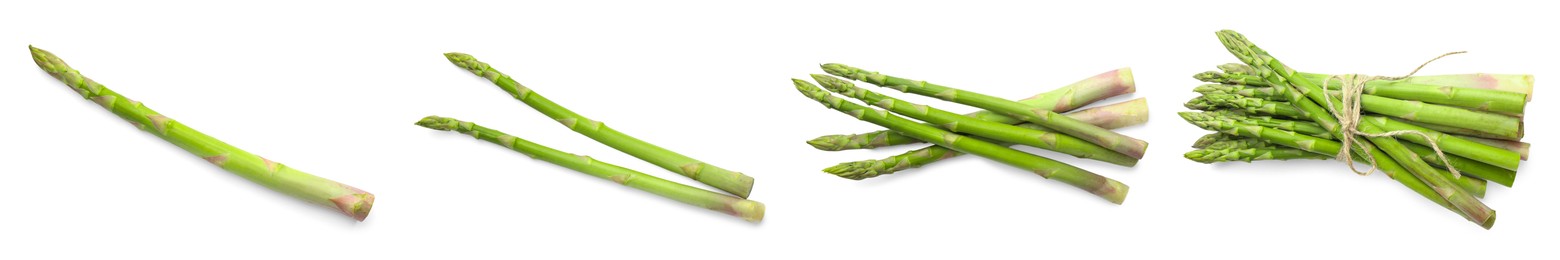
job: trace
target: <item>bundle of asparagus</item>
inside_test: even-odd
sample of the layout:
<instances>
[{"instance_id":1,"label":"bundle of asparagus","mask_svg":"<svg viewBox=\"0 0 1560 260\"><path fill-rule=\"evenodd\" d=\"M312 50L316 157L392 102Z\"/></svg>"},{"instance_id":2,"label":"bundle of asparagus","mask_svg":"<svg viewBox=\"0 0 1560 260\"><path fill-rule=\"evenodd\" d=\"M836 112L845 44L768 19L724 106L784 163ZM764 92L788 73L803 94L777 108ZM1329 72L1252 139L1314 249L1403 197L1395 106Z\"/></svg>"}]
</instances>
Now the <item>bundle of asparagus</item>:
<instances>
[{"instance_id":1,"label":"bundle of asparagus","mask_svg":"<svg viewBox=\"0 0 1560 260\"><path fill-rule=\"evenodd\" d=\"M492 82L511 96L574 131L601 143L645 161L735 195L731 196L681 184L629 169L598 161L586 156L570 154L472 123L445 117L429 116L417 121L417 125L436 130L455 131L517 151L527 156L671 199L738 217L751 222L760 222L764 214L765 205L747 199L754 179L743 174L714 166L657 146L617 131L600 122L583 117L545 98L506 75L469 55L461 53L445 53L446 58L454 64Z\"/></svg>"},{"instance_id":2,"label":"bundle of asparagus","mask_svg":"<svg viewBox=\"0 0 1560 260\"><path fill-rule=\"evenodd\" d=\"M1180 116L1194 125L1215 132L1196 141L1186 158L1203 163L1239 161L1337 158L1341 160L1371 164L1374 168L1361 174L1379 171L1434 202L1487 229L1494 225L1495 212L1480 201L1488 182L1511 187L1520 162L1527 159L1528 144L1522 142L1524 108L1531 95L1533 79L1530 75L1474 74L1402 77L1357 81L1348 80L1354 75L1334 75L1298 72L1251 43L1242 34L1227 30L1216 33L1223 45L1243 63L1216 66L1221 70L1198 73L1193 78L1210 83L1193 89L1202 95L1187 102L1185 106L1199 112L1181 112ZM1358 121L1354 131L1348 131L1349 119ZM1348 108L1357 103L1357 110Z\"/></svg>"},{"instance_id":3,"label":"bundle of asparagus","mask_svg":"<svg viewBox=\"0 0 1560 260\"><path fill-rule=\"evenodd\" d=\"M830 75L814 74L810 76L827 92L807 80L793 79L794 86L805 95L831 108L888 129L882 131L848 135L831 135L815 138L807 143L820 150L831 151L874 148L922 142L933 145L883 159L841 163L823 171L843 178L858 180L875 177L929 164L966 153L973 154L1033 172L1045 178L1057 180L1088 191L1117 204L1123 203L1129 187L1116 181L1067 164L1010 148L1014 145L1024 145L1129 167L1135 165L1144 153L1147 143L1109 130L1144 123L1147 119L1146 100L1139 99L1088 109L1078 109L1093 102L1135 91L1131 70L1123 68L1100 74L1059 89L1018 100L1008 100L925 82L894 77L838 64L825 64L821 67ZM847 78L879 86L981 108L986 111L960 114L897 99L857 87L851 82L834 76ZM839 98L830 92L857 99L885 110L879 110Z\"/></svg>"},{"instance_id":4,"label":"bundle of asparagus","mask_svg":"<svg viewBox=\"0 0 1560 260\"><path fill-rule=\"evenodd\" d=\"M177 146L229 172L271 189L311 203L332 208L358 221L364 221L372 209L375 195L350 186L306 173L237 148L150 109L140 102L129 99L84 76L61 59L48 51L29 46L33 59L39 67L77 92L84 98L94 102L138 128Z\"/></svg>"}]
</instances>

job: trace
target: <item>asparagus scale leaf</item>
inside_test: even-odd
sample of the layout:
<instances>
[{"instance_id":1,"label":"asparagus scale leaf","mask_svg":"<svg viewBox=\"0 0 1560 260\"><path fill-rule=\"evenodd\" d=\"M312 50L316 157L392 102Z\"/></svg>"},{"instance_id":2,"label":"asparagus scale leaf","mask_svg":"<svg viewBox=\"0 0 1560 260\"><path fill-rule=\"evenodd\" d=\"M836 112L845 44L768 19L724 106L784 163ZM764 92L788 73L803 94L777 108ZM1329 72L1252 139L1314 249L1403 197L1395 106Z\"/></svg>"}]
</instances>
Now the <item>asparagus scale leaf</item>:
<instances>
[{"instance_id":1,"label":"asparagus scale leaf","mask_svg":"<svg viewBox=\"0 0 1560 260\"><path fill-rule=\"evenodd\" d=\"M417 121L417 125L436 130L453 131L473 136L477 139L493 143L534 158L620 184L688 204L735 216L754 223L760 222L764 215L764 205L758 202L730 196L681 184L604 162L598 161L590 157L572 154L557 150L473 123L446 117L429 116Z\"/></svg>"},{"instance_id":2,"label":"asparagus scale leaf","mask_svg":"<svg viewBox=\"0 0 1560 260\"><path fill-rule=\"evenodd\" d=\"M451 52L445 54L446 58L454 64L491 81L514 98L562 124L572 130L596 141L667 170L680 174L742 198L747 198L751 191L754 179L747 175L715 166L672 151L633 137L609 127L602 122L591 120L549 100L517 82L509 76L494 69L486 63L480 61L468 54Z\"/></svg>"},{"instance_id":3,"label":"asparagus scale leaf","mask_svg":"<svg viewBox=\"0 0 1560 260\"><path fill-rule=\"evenodd\" d=\"M227 171L268 188L310 203L332 208L359 221L365 220L371 210L374 200L374 194L337 182L306 173L245 151L209 136L153 110L138 102L125 97L86 77L50 52L29 46L33 59L39 67L77 92L140 129L177 146Z\"/></svg>"}]
</instances>

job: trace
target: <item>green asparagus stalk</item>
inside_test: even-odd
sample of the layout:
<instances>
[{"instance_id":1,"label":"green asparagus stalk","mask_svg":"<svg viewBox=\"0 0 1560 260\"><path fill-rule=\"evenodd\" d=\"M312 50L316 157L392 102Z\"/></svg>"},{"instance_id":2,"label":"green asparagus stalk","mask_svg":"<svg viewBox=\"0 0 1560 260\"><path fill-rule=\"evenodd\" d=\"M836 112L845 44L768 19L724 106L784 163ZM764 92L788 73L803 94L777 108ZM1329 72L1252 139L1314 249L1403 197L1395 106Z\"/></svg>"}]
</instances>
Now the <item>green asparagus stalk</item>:
<instances>
[{"instance_id":1,"label":"green asparagus stalk","mask_svg":"<svg viewBox=\"0 0 1560 260\"><path fill-rule=\"evenodd\" d=\"M1395 136L1399 139L1427 146L1434 144L1440 147L1445 153L1462 156L1466 158L1511 170L1517 170L1519 166L1521 157L1518 153L1472 141L1388 118L1379 116L1364 116L1361 121L1369 123L1385 131L1413 131L1429 135L1429 139L1416 134L1407 134Z\"/></svg>"},{"instance_id":2,"label":"green asparagus stalk","mask_svg":"<svg viewBox=\"0 0 1560 260\"><path fill-rule=\"evenodd\" d=\"M1496 74L1477 73L1473 74L1442 75L1422 76L1414 76L1403 80L1407 83L1430 85L1463 87L1495 90L1518 93L1526 95L1527 100L1531 100L1533 89L1534 79L1533 75ZM1313 75L1312 77L1326 77Z\"/></svg>"},{"instance_id":3,"label":"green asparagus stalk","mask_svg":"<svg viewBox=\"0 0 1560 260\"><path fill-rule=\"evenodd\" d=\"M741 173L720 168L649 143L613 129L601 122L592 120L575 113L549 100L517 82L508 76L467 54L453 52L444 54L448 60L456 65L491 81L513 97L545 115L556 120L572 130L601 143L667 170L683 175L742 198L747 198L751 191L754 179Z\"/></svg>"},{"instance_id":4,"label":"green asparagus stalk","mask_svg":"<svg viewBox=\"0 0 1560 260\"><path fill-rule=\"evenodd\" d=\"M946 111L932 107L908 102L863 89L847 81L827 75L813 74L812 78L829 91L861 100L866 103L882 108L899 115L921 120L950 131L988 138L996 141L1020 144L1043 149L1055 151L1081 158L1092 159L1129 167L1136 164L1137 159L1124 155L1075 137L1039 130L983 120Z\"/></svg>"},{"instance_id":5,"label":"green asparagus stalk","mask_svg":"<svg viewBox=\"0 0 1560 260\"><path fill-rule=\"evenodd\" d=\"M1238 140L1247 138L1243 137L1225 134L1218 132L1207 134L1194 141L1192 148L1201 149L1206 148L1216 143L1227 141Z\"/></svg>"},{"instance_id":6,"label":"green asparagus stalk","mask_svg":"<svg viewBox=\"0 0 1560 260\"><path fill-rule=\"evenodd\" d=\"M1194 88L1195 92L1206 94L1213 93L1217 93L1230 94L1267 100L1272 101L1287 101L1288 93L1284 93L1288 88L1258 87L1254 87L1246 85L1222 84L1206 84Z\"/></svg>"},{"instance_id":7,"label":"green asparagus stalk","mask_svg":"<svg viewBox=\"0 0 1560 260\"><path fill-rule=\"evenodd\" d=\"M1012 166L1031 171L1045 178L1057 180L1090 192L1116 204L1123 203L1128 191L1128 186L1113 180L1070 165L991 143L971 138L895 116L886 112L859 105L832 95L810 83L799 79L792 79L795 86L801 93L830 108L853 116L860 120L872 123L909 136L941 146L987 158Z\"/></svg>"},{"instance_id":8,"label":"green asparagus stalk","mask_svg":"<svg viewBox=\"0 0 1560 260\"><path fill-rule=\"evenodd\" d=\"M1015 101L1036 108L1049 108L1056 112L1070 111L1097 101L1124 94L1135 92L1135 85L1130 68L1123 68L1096 75L1060 88ZM818 150L833 151L856 149L866 149L918 142L913 139L891 131L886 130L861 134L821 136L807 142ZM1112 112L1093 119L1076 117L1076 119L1107 128L1117 128L1112 126L1122 126L1139 124L1147 120L1146 105L1139 110L1125 108L1106 110ZM1008 124L1022 123L1024 121L983 110L978 112L963 114L984 120ZM1115 123L1097 124L1098 120L1107 120ZM1093 115L1089 113L1073 113L1077 115ZM1145 111L1142 113L1133 113L1137 111Z\"/></svg>"},{"instance_id":9,"label":"green asparagus stalk","mask_svg":"<svg viewBox=\"0 0 1560 260\"><path fill-rule=\"evenodd\" d=\"M1511 151L1519 154L1521 160L1526 161L1528 158L1530 144L1525 142L1517 141L1500 140L1474 137L1464 136L1455 136L1463 139Z\"/></svg>"},{"instance_id":10,"label":"green asparagus stalk","mask_svg":"<svg viewBox=\"0 0 1560 260\"><path fill-rule=\"evenodd\" d=\"M1139 98L1128 101L1073 111L1063 115L1098 126L1113 129L1141 124L1147 121L1148 109L1145 98ZM831 135L818 137L807 142L819 150L832 151L855 149L867 149L924 142L890 131L884 130L866 133L849 135ZM1045 131L1052 131L1031 123L1022 122L1016 126ZM969 116L976 113L963 114Z\"/></svg>"},{"instance_id":11,"label":"green asparagus stalk","mask_svg":"<svg viewBox=\"0 0 1560 260\"><path fill-rule=\"evenodd\" d=\"M1210 115L1240 121L1249 124L1258 125L1283 130L1294 131L1302 134L1326 138L1331 138L1330 133L1324 128L1314 123L1299 121L1280 119L1267 116L1261 116L1247 115L1238 111L1224 110L1204 111L1203 113Z\"/></svg>"},{"instance_id":12,"label":"green asparagus stalk","mask_svg":"<svg viewBox=\"0 0 1560 260\"><path fill-rule=\"evenodd\" d=\"M43 70L81 94L83 98L93 101L123 119L128 121L138 128L177 146L227 171L268 188L311 203L332 208L359 221L365 220L373 205L375 195L350 186L306 173L250 153L228 144L163 115L145 106L141 103L127 98L86 77L50 52L29 46L34 61Z\"/></svg>"},{"instance_id":13,"label":"green asparagus stalk","mask_svg":"<svg viewBox=\"0 0 1560 260\"><path fill-rule=\"evenodd\" d=\"M754 223L760 222L764 215L764 205L758 202L730 196L681 184L608 163L595 160L590 157L563 152L485 127L473 123L445 117L429 116L417 121L417 125L436 130L454 131L505 147L530 157L630 187L688 204L732 215Z\"/></svg>"},{"instance_id":14,"label":"green asparagus stalk","mask_svg":"<svg viewBox=\"0 0 1560 260\"><path fill-rule=\"evenodd\" d=\"M1184 154L1185 158L1205 164L1218 162L1266 160L1315 159L1331 159L1330 155L1317 154L1298 149L1272 145L1260 139L1252 138L1242 138L1223 134L1209 135L1193 146L1203 146Z\"/></svg>"},{"instance_id":15,"label":"green asparagus stalk","mask_svg":"<svg viewBox=\"0 0 1560 260\"><path fill-rule=\"evenodd\" d=\"M1239 109L1249 113L1271 115L1295 118L1306 118L1305 112L1298 109L1291 105L1284 102L1272 101L1259 98L1246 97L1234 94L1222 93L1205 93L1200 99L1195 98L1187 103L1185 107L1202 110L1206 110L1222 108Z\"/></svg>"},{"instance_id":16,"label":"green asparagus stalk","mask_svg":"<svg viewBox=\"0 0 1560 260\"><path fill-rule=\"evenodd\" d=\"M1481 138L1501 140L1516 141L1522 139L1518 137L1501 136L1478 131L1474 130L1455 127L1438 125L1412 121L1403 120L1401 122L1410 124L1444 133L1453 134L1463 136L1469 136Z\"/></svg>"},{"instance_id":17,"label":"green asparagus stalk","mask_svg":"<svg viewBox=\"0 0 1560 260\"><path fill-rule=\"evenodd\" d=\"M893 173L903 170L919 167L946 159L959 156L963 154L943 147L932 145L882 159L866 160L842 163L825 169L825 172L849 179L859 180ZM1102 121L1102 125L1118 124L1113 122L1130 121L1140 124L1146 119L1147 109L1145 99L1139 98L1134 100L1103 106L1091 108L1066 114L1070 116L1085 114L1112 115L1117 119ZM1044 131L1049 130L1034 124L1024 123L1016 126ZM983 140L1005 146L1011 146L1017 144ZM1084 120L1093 123L1096 121Z\"/></svg>"},{"instance_id":18,"label":"green asparagus stalk","mask_svg":"<svg viewBox=\"0 0 1560 260\"><path fill-rule=\"evenodd\" d=\"M1324 89L1297 75L1294 70L1275 59L1234 31L1225 30L1217 33L1222 42L1230 53L1255 69L1259 75L1275 86L1292 87L1294 91L1291 98L1292 103L1304 110L1315 122L1331 131L1335 137L1342 138L1343 133L1337 119L1328 114L1319 104L1324 103L1341 104L1341 101L1327 95ZM1433 188L1437 195L1446 200L1461 215L1487 229L1493 226L1496 213L1468 192L1456 187L1446 176L1438 174L1435 169L1415 155L1394 138L1388 137L1366 137L1374 147L1360 152L1371 154L1377 166L1399 164L1420 181ZM1360 124L1359 131L1376 134L1385 133L1371 124ZM1388 172L1389 177L1395 177L1392 172Z\"/></svg>"},{"instance_id":19,"label":"green asparagus stalk","mask_svg":"<svg viewBox=\"0 0 1560 260\"><path fill-rule=\"evenodd\" d=\"M1527 94L1490 89L1456 87L1445 85L1434 85L1414 83L1405 80L1375 80L1366 83L1362 93L1387 98L1417 101L1506 114L1520 115L1524 113L1524 108L1528 99ZM1249 74L1206 72L1193 76L1199 80L1232 84L1243 84L1259 86L1268 86L1260 81L1260 77ZM1342 82L1338 80L1327 80L1330 75L1310 74L1301 74L1314 83L1328 82L1327 88L1336 90L1342 87Z\"/></svg>"},{"instance_id":20,"label":"green asparagus stalk","mask_svg":"<svg viewBox=\"0 0 1560 260\"><path fill-rule=\"evenodd\" d=\"M887 76L876 72L870 72L840 64L823 64L823 69L830 74L861 81L910 93L932 97L981 108L1040 125L1099 145L1132 157L1141 159L1148 145L1146 142L1058 114L1050 109L1038 109L1016 102L978 93L955 89L925 82Z\"/></svg>"},{"instance_id":21,"label":"green asparagus stalk","mask_svg":"<svg viewBox=\"0 0 1560 260\"><path fill-rule=\"evenodd\" d=\"M1500 136L1519 139L1524 135L1522 118L1491 113L1473 111L1454 107L1431 104L1418 101L1411 101L1394 99L1371 95L1360 95L1361 107L1367 112L1400 118L1407 120L1468 129ZM1327 94L1333 97L1338 97L1341 93L1334 91Z\"/></svg>"},{"instance_id":22,"label":"green asparagus stalk","mask_svg":"<svg viewBox=\"0 0 1560 260\"><path fill-rule=\"evenodd\" d=\"M1399 82L1412 84L1477 89L1485 89L1516 93L1526 95L1528 100L1531 100L1534 79L1532 75L1474 73L1476 74L1435 75L1410 76L1404 79L1390 82ZM1253 75L1251 67L1244 64L1232 63L1218 66L1224 73ZM1321 82L1334 75L1298 72L1300 76L1314 82Z\"/></svg>"}]
</instances>

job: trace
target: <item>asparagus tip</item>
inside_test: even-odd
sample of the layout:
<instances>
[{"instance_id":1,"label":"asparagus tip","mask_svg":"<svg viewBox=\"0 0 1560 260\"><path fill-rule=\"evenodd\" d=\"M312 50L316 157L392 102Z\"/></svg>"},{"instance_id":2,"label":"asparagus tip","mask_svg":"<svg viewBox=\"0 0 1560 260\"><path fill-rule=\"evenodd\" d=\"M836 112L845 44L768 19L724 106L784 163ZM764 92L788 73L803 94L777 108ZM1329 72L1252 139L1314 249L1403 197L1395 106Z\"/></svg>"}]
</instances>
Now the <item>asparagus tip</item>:
<instances>
[{"instance_id":1,"label":"asparagus tip","mask_svg":"<svg viewBox=\"0 0 1560 260\"><path fill-rule=\"evenodd\" d=\"M848 137L845 135L829 135L825 136L821 136L807 141L808 144L816 149L824 151L838 151L843 149L844 144L848 141Z\"/></svg>"},{"instance_id":2,"label":"asparagus tip","mask_svg":"<svg viewBox=\"0 0 1560 260\"><path fill-rule=\"evenodd\" d=\"M442 130L447 131L455 129L459 121L452 118L441 117L439 116L431 115L421 119L415 123L416 125L436 130Z\"/></svg>"},{"instance_id":3,"label":"asparagus tip","mask_svg":"<svg viewBox=\"0 0 1560 260\"><path fill-rule=\"evenodd\" d=\"M827 168L822 171L843 178L854 180L862 180L868 178L875 177L881 174L877 171L871 170L872 161L861 161L841 163Z\"/></svg>"}]
</instances>

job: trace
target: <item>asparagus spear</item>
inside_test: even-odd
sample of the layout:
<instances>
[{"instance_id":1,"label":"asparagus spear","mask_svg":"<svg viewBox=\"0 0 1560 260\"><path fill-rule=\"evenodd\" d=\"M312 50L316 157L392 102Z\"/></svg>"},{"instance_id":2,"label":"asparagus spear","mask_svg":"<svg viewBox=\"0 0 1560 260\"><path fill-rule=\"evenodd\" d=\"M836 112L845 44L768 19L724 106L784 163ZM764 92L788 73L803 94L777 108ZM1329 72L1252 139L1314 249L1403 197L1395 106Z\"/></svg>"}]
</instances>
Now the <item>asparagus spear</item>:
<instances>
[{"instance_id":1,"label":"asparagus spear","mask_svg":"<svg viewBox=\"0 0 1560 260\"><path fill-rule=\"evenodd\" d=\"M1049 108L1056 112L1063 112L1073 110L1091 103L1111 97L1134 92L1135 85L1130 68L1123 68L1096 75L1054 90L1015 101L1023 104L1038 108ZM915 142L913 139L888 130L861 134L821 136L807 142L818 150L833 151L856 149L867 149ZM1108 117L1114 124L1095 124L1107 128L1117 128L1112 126L1134 125L1147 120L1147 113L1129 113L1135 111L1146 111L1146 106L1141 110L1108 110L1124 112L1124 117ZM963 114L984 120L1008 124L1022 123L1024 121L983 110L978 112ZM1080 120L1093 124L1098 123L1089 119L1074 117Z\"/></svg>"},{"instance_id":2,"label":"asparagus spear","mask_svg":"<svg viewBox=\"0 0 1560 260\"><path fill-rule=\"evenodd\" d=\"M742 198L747 198L751 191L754 179L741 173L723 169L646 142L613 129L601 122L592 120L575 113L549 100L517 82L508 76L467 54L451 52L445 54L448 60L456 65L491 81L513 97L545 115L556 120L572 130L608 146L665 169L688 177Z\"/></svg>"},{"instance_id":3,"label":"asparagus spear","mask_svg":"<svg viewBox=\"0 0 1560 260\"><path fill-rule=\"evenodd\" d=\"M163 115L145 106L141 103L127 98L86 77L50 52L29 46L34 61L40 68L76 91L84 98L96 103L140 129L171 143L229 172L271 189L311 203L333 208L359 221L365 220L372 207L375 195L350 186L306 173L250 153L228 144Z\"/></svg>"},{"instance_id":4,"label":"asparagus spear","mask_svg":"<svg viewBox=\"0 0 1560 260\"><path fill-rule=\"evenodd\" d=\"M1058 152L1083 158L1098 160L1124 166L1136 165L1137 159L1120 154L1078 138L1045 131L977 119L928 106L911 103L859 88L847 81L827 75L813 74L812 78L829 91L857 99L900 115L924 121L950 131L988 138L996 141L1020 144Z\"/></svg>"},{"instance_id":5,"label":"asparagus spear","mask_svg":"<svg viewBox=\"0 0 1560 260\"><path fill-rule=\"evenodd\" d=\"M1294 118L1306 118L1305 112L1298 109L1291 105L1284 102L1271 101L1259 98L1244 97L1239 95L1223 93L1205 93L1199 98L1195 98L1187 102L1185 106L1192 109L1206 110L1210 110L1222 108L1237 109L1242 110L1248 113L1280 116Z\"/></svg>"},{"instance_id":6,"label":"asparagus spear","mask_svg":"<svg viewBox=\"0 0 1560 260\"><path fill-rule=\"evenodd\" d=\"M1530 147L1530 144L1525 142L1517 141L1500 140L1474 137L1464 136L1456 136L1458 137L1467 140L1495 147L1515 152L1519 154L1521 160L1527 160Z\"/></svg>"},{"instance_id":7,"label":"asparagus spear","mask_svg":"<svg viewBox=\"0 0 1560 260\"><path fill-rule=\"evenodd\" d=\"M1494 182L1501 185L1509 187L1513 185L1516 172L1513 170L1505 169L1459 156L1449 155L1445 158L1452 166L1464 175ZM1410 149L1424 161L1435 166L1445 169L1447 166L1435 152L1432 148L1414 143L1404 143L1404 146Z\"/></svg>"},{"instance_id":8,"label":"asparagus spear","mask_svg":"<svg viewBox=\"0 0 1560 260\"><path fill-rule=\"evenodd\" d=\"M1049 109L1037 109L1020 103L978 93L955 89L929 83L888 76L874 72L870 72L840 64L823 64L823 69L830 74L838 76L866 82L876 85L915 94L932 97L981 108L1040 125L1099 145L1132 157L1141 159L1148 144L1143 141L1061 115Z\"/></svg>"},{"instance_id":9,"label":"asparagus spear","mask_svg":"<svg viewBox=\"0 0 1560 260\"><path fill-rule=\"evenodd\" d=\"M417 125L436 130L455 131L508 148L532 158L544 161L590 175L691 205L705 208L741 218L754 223L760 222L764 215L764 205L758 202L730 196L681 184L608 163L599 161L587 156L572 154L557 150L469 122L445 117L429 116L417 121Z\"/></svg>"},{"instance_id":10,"label":"asparagus spear","mask_svg":"<svg viewBox=\"0 0 1560 260\"><path fill-rule=\"evenodd\" d=\"M1288 88L1258 87L1252 87L1247 85L1225 84L1205 84L1194 88L1195 92L1206 94L1215 93L1229 94L1262 99L1270 101L1287 101L1288 93L1283 92Z\"/></svg>"},{"instance_id":11,"label":"asparagus spear","mask_svg":"<svg viewBox=\"0 0 1560 260\"><path fill-rule=\"evenodd\" d=\"M1215 116L1240 121L1249 124L1258 125L1283 130L1294 131L1302 134L1326 138L1331 138L1330 133L1324 128L1314 123L1281 119L1265 116L1256 116L1243 114L1239 111L1223 110L1215 110L1202 112L1211 116Z\"/></svg>"},{"instance_id":12,"label":"asparagus spear","mask_svg":"<svg viewBox=\"0 0 1560 260\"><path fill-rule=\"evenodd\" d=\"M1400 118L1407 120L1468 129L1500 136L1520 139L1523 135L1523 127L1522 120L1516 117L1491 113L1473 111L1454 107L1431 104L1418 101L1412 101L1393 99L1372 95L1360 95L1361 107L1367 112ZM1335 91L1327 94L1335 98L1341 94Z\"/></svg>"},{"instance_id":13,"label":"asparagus spear","mask_svg":"<svg viewBox=\"0 0 1560 260\"><path fill-rule=\"evenodd\" d=\"M924 125L878 110L867 107L836 97L812 84L801 79L793 79L794 85L801 93L830 108L853 116L860 120L869 122L912 137L944 147L992 159L1008 165L1031 171L1044 178L1057 180L1090 192L1116 204L1123 203L1128 191L1128 186L1113 180L1070 165L991 143L967 137L933 127Z\"/></svg>"},{"instance_id":14,"label":"asparagus spear","mask_svg":"<svg viewBox=\"0 0 1560 260\"><path fill-rule=\"evenodd\" d=\"M1201 163L1208 163L1238 161L1250 162L1254 160L1279 160L1302 159L1328 159L1332 156L1313 153L1298 149L1285 147L1268 146L1263 142L1252 139L1244 139L1250 141L1230 141L1218 142L1208 147L1188 152L1183 157Z\"/></svg>"},{"instance_id":15,"label":"asparagus spear","mask_svg":"<svg viewBox=\"0 0 1560 260\"><path fill-rule=\"evenodd\" d=\"M1477 89L1484 89L1516 93L1526 95L1528 100L1531 100L1534 77L1530 75L1474 73L1476 74L1435 75L1412 76L1401 80L1386 82L1399 82L1412 84ZM1251 75L1253 70L1245 64L1232 63L1217 66L1226 73ZM1300 76L1314 82L1321 82L1333 75L1315 73L1297 72Z\"/></svg>"},{"instance_id":16,"label":"asparagus spear","mask_svg":"<svg viewBox=\"0 0 1560 260\"><path fill-rule=\"evenodd\" d=\"M1491 89L1455 87L1444 85L1433 85L1413 83L1406 79L1393 81L1383 80L1370 81L1366 83L1363 93L1386 98L1421 101L1428 103L1447 105L1477 110L1517 115L1523 114L1525 105L1528 99L1526 94ZM1232 84L1243 84L1261 86L1268 86L1260 81L1260 77L1247 74L1204 72L1193 77L1199 80ZM1330 75L1314 75L1305 78L1319 84L1324 81L1328 82L1327 88L1335 90L1341 88L1342 82L1335 80L1326 80Z\"/></svg>"},{"instance_id":17,"label":"asparagus spear","mask_svg":"<svg viewBox=\"0 0 1560 260\"><path fill-rule=\"evenodd\" d=\"M1098 126L1112 129L1141 124L1147 121L1148 109L1145 97L1132 100L1074 111L1063 115ZM867 149L924 142L890 131L884 130L867 133L846 135L835 135L821 136L807 142L818 150L835 151L857 149ZM1051 131L1031 123L1021 122L1017 126L1042 130ZM969 116L979 113L963 114Z\"/></svg>"},{"instance_id":18,"label":"asparagus spear","mask_svg":"<svg viewBox=\"0 0 1560 260\"><path fill-rule=\"evenodd\" d=\"M1257 74L1275 86L1292 87L1294 92L1291 96L1292 103L1304 110L1316 122L1331 131L1335 137L1342 138L1343 133L1337 119L1326 113L1318 103L1342 104L1339 100L1328 96L1322 88L1305 79L1298 76L1294 70L1275 59L1234 31L1225 30L1217 33L1221 41L1230 53L1257 70ZM1448 179L1411 152L1395 139L1390 137L1369 137L1370 143L1376 147L1360 152L1371 154L1378 166L1398 163L1416 178L1432 188L1435 193L1451 204L1454 209L1466 218L1487 229L1493 226L1495 216L1495 212L1469 193L1456 187ZM1366 133L1384 133L1379 128L1369 124L1360 124L1359 130ZM1389 177L1394 175L1389 172Z\"/></svg>"}]
</instances>

